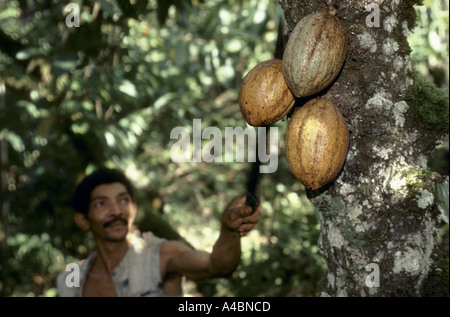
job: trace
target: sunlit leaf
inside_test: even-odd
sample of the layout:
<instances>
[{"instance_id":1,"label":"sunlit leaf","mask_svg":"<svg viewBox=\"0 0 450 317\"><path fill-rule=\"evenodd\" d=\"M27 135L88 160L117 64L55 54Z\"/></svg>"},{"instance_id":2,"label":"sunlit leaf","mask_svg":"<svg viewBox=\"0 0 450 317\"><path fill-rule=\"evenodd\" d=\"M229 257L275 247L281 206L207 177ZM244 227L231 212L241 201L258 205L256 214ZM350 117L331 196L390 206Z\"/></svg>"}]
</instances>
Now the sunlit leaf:
<instances>
[{"instance_id":1,"label":"sunlit leaf","mask_svg":"<svg viewBox=\"0 0 450 317\"><path fill-rule=\"evenodd\" d=\"M153 104L154 109L157 110L166 105L171 101L177 98L178 98L178 94L174 93L167 93L157 99Z\"/></svg>"},{"instance_id":2,"label":"sunlit leaf","mask_svg":"<svg viewBox=\"0 0 450 317\"><path fill-rule=\"evenodd\" d=\"M13 132L6 129L5 129L0 132L0 140L4 140L8 141L14 150L18 152L22 152L25 150L25 146L21 137L17 134Z\"/></svg>"},{"instance_id":3,"label":"sunlit leaf","mask_svg":"<svg viewBox=\"0 0 450 317\"><path fill-rule=\"evenodd\" d=\"M59 75L69 72L76 67L77 63L77 56L74 52L69 54L59 55L55 57L55 58L52 64L54 71Z\"/></svg>"},{"instance_id":4,"label":"sunlit leaf","mask_svg":"<svg viewBox=\"0 0 450 317\"><path fill-rule=\"evenodd\" d=\"M71 125L71 127L72 131L77 134L86 134L90 127L89 123L87 122L82 122L80 123L76 122Z\"/></svg>"},{"instance_id":5,"label":"sunlit leaf","mask_svg":"<svg viewBox=\"0 0 450 317\"><path fill-rule=\"evenodd\" d=\"M436 194L436 202L438 206L438 208L441 213L443 220L448 223L449 221L449 181L448 176L445 181L441 183L437 183L435 184Z\"/></svg>"},{"instance_id":6,"label":"sunlit leaf","mask_svg":"<svg viewBox=\"0 0 450 317\"><path fill-rule=\"evenodd\" d=\"M138 96L135 85L130 81L128 80L123 80L119 87L119 90L124 93L131 97L135 97L134 98Z\"/></svg>"},{"instance_id":7,"label":"sunlit leaf","mask_svg":"<svg viewBox=\"0 0 450 317\"><path fill-rule=\"evenodd\" d=\"M16 59L21 60L26 60L31 58L31 57L40 55L41 51L40 49L32 47L30 47L18 52L16 55Z\"/></svg>"}]
</instances>

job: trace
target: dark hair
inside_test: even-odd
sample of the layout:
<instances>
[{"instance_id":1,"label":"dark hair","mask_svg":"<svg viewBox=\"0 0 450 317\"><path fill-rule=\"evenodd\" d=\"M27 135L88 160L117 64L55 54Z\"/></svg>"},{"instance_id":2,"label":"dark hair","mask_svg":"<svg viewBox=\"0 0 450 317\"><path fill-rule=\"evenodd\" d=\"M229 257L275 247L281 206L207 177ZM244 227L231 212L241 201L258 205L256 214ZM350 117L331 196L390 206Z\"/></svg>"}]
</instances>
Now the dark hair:
<instances>
[{"instance_id":1,"label":"dark hair","mask_svg":"<svg viewBox=\"0 0 450 317\"><path fill-rule=\"evenodd\" d=\"M131 183L123 173L116 169L100 168L95 171L84 178L77 187L74 194L73 202L73 206L76 212L78 212L87 215L89 209L89 205L91 197L91 192L98 186L104 184L109 184L113 183L118 182L124 185L128 193L134 201L133 185Z\"/></svg>"}]
</instances>

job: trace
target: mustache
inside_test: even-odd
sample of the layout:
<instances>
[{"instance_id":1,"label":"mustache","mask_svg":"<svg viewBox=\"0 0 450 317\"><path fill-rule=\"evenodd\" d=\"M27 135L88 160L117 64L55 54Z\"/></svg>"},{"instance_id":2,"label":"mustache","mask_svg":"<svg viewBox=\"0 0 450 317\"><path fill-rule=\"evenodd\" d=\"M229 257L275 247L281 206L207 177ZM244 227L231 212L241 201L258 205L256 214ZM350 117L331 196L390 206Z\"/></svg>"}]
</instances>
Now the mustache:
<instances>
[{"instance_id":1,"label":"mustache","mask_svg":"<svg viewBox=\"0 0 450 317\"><path fill-rule=\"evenodd\" d=\"M125 219L119 216L115 216L114 218L113 216L113 219L103 224L104 229L105 228L111 225L117 221L119 221L126 225L128 225L128 221Z\"/></svg>"}]
</instances>

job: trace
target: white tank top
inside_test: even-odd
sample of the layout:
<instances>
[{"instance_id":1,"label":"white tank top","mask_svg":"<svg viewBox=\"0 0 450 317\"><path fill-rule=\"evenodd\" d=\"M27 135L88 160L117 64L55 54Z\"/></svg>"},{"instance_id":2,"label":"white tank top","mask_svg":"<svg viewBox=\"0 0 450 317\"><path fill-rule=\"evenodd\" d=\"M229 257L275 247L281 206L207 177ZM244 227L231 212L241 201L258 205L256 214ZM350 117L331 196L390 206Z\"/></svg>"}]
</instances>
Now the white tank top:
<instances>
[{"instance_id":1,"label":"white tank top","mask_svg":"<svg viewBox=\"0 0 450 317\"><path fill-rule=\"evenodd\" d=\"M160 259L160 249L161 243L166 240L157 237L150 232L146 232L140 237L133 235L127 253L119 264L111 273L112 280L114 285L117 296L121 297L142 296L152 297L155 296L165 296L162 286L162 281ZM66 284L66 278L70 272L63 272L58 275L57 282L58 296L63 297L81 297L84 284L91 265L96 256L96 252L92 252L80 267L80 287L68 287Z\"/></svg>"}]
</instances>

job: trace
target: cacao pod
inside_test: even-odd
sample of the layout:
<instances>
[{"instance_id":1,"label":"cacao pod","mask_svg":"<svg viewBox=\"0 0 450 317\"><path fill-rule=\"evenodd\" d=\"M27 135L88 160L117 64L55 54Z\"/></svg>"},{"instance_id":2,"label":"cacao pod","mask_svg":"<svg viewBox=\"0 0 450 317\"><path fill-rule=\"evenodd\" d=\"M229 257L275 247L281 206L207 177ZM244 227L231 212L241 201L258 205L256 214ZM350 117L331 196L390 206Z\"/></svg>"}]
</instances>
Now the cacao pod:
<instances>
[{"instance_id":1,"label":"cacao pod","mask_svg":"<svg viewBox=\"0 0 450 317\"><path fill-rule=\"evenodd\" d=\"M298 97L304 97L312 95L321 91L329 85L335 78L339 72L345 60L347 49L347 38L345 28L338 18L326 12L317 12L309 15L300 20L292 32L286 46L283 57L283 71L286 82L292 93Z\"/></svg>"},{"instance_id":2,"label":"cacao pod","mask_svg":"<svg viewBox=\"0 0 450 317\"><path fill-rule=\"evenodd\" d=\"M271 59L256 65L244 78L241 84L238 98L240 109L247 123L253 126L262 126L269 125L276 122L282 118L291 110L294 105L295 101L294 97L285 82L282 69L282 60L278 59Z\"/></svg>"},{"instance_id":3,"label":"cacao pod","mask_svg":"<svg viewBox=\"0 0 450 317\"><path fill-rule=\"evenodd\" d=\"M309 189L316 190L331 181L340 171L344 163L348 149L349 139L349 133L344 119L336 105L332 102L324 98L317 98L311 100L297 110L289 121L286 134L285 141L286 156L292 173Z\"/></svg>"}]
</instances>

